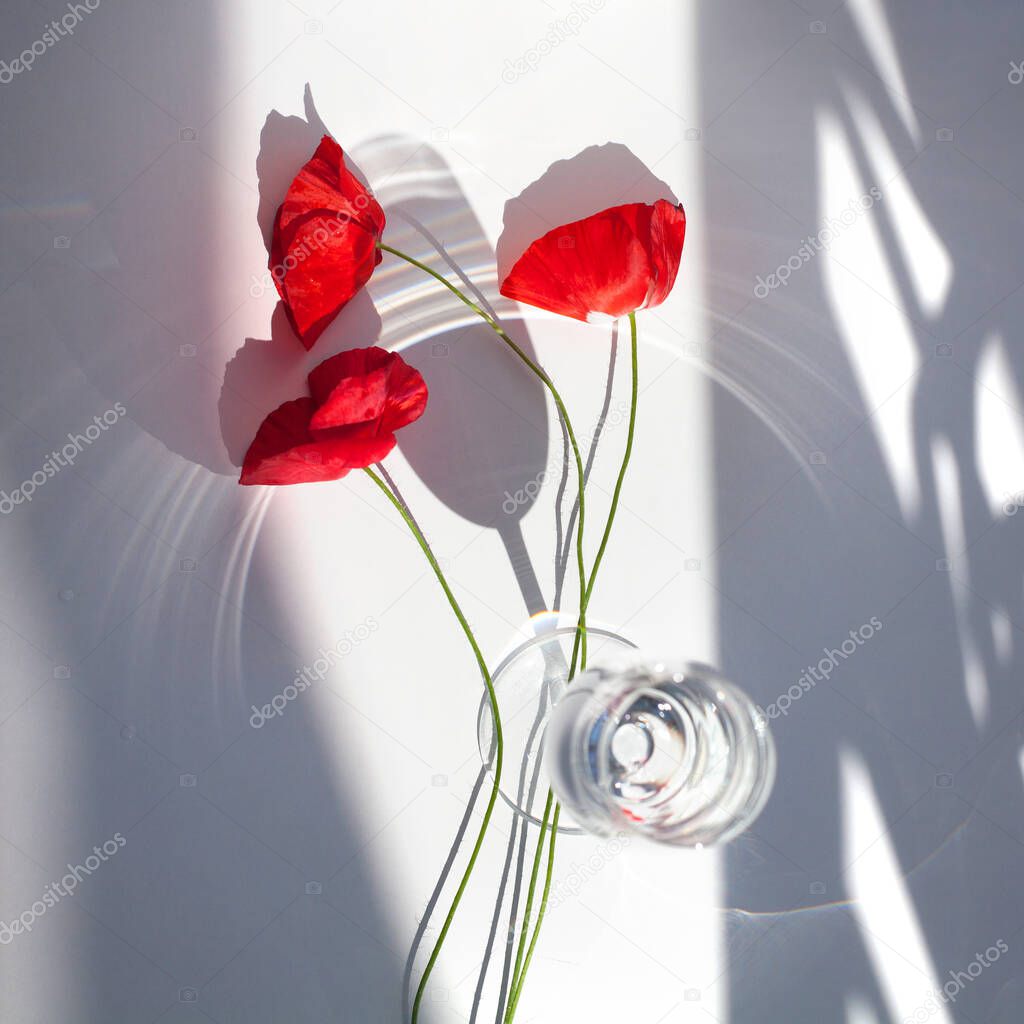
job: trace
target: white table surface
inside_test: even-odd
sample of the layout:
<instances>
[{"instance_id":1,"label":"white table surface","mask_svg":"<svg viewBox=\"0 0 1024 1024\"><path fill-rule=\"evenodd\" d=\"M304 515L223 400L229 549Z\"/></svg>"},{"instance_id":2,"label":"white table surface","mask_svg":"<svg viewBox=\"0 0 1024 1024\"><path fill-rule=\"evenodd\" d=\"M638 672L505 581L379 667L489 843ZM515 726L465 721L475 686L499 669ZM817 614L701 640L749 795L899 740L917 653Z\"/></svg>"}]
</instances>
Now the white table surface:
<instances>
[{"instance_id":1,"label":"white table surface","mask_svg":"<svg viewBox=\"0 0 1024 1024\"><path fill-rule=\"evenodd\" d=\"M755 828L725 851L681 852L571 837L560 844L556 894L519 1016L525 1022L1018 1022L1022 992L1022 584L1024 180L1022 131L1024 16L1018 4L805 0L506 4L106 0L0 90L0 489L10 493L67 440L121 402L126 414L0 522L0 920L16 919L60 876L118 833L125 845L0 951L0 1006L9 1024L399 1021L405 959L479 774L474 722L480 689L470 654L416 548L366 479L272 491L237 487L237 463L263 414L300 391L308 368L340 348L379 341L422 369L432 405L386 463L431 539L492 662L553 617L558 473L548 472L537 499L509 517L501 501L563 458L558 422L531 379L439 290L389 260L308 355L296 342L263 279L268 218L324 129L339 139L389 209L388 240L429 252L415 217L474 278L561 385L581 437L601 419L612 333L520 311L496 296L495 247L503 267L533 235L604 205L674 192L690 218L682 271L668 303L640 316L642 393L636 455L590 618L648 648L716 663L766 706L795 685L800 694L775 725L780 767L774 797ZM503 808L431 988L425 1021L493 1020L500 954L474 996L513 819ZM621 337L590 492L591 554L625 437L629 364ZM68 9L56 0L10 0L0 13L0 59L11 61ZM254 730L249 717L325 650L355 631L370 634L279 717ZM801 690L804 670L873 618L881 627L822 682ZM753 288L793 256L790 280L759 298ZM830 224L836 237L804 259L799 249ZM875 187L879 197L844 225L841 212ZM955 999L929 996L961 971ZM571 567L561 606L573 613Z\"/></svg>"}]
</instances>

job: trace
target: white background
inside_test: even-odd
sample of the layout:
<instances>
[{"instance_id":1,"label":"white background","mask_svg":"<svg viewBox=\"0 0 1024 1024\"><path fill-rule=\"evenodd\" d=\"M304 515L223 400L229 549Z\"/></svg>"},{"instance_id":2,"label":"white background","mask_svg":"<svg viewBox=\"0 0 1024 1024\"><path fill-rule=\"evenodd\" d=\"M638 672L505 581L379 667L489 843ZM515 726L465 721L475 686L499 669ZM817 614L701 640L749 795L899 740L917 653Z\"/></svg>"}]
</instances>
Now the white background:
<instances>
[{"instance_id":1,"label":"white background","mask_svg":"<svg viewBox=\"0 0 1024 1024\"><path fill-rule=\"evenodd\" d=\"M647 647L716 663L767 707L873 616L883 628L775 721L781 768L773 799L755 828L725 852L683 853L569 838L560 845L556 894L519 1016L525 1021L756 1022L1018 1021L1021 996L1022 724L1021 661L1024 471L1022 311L1024 26L1020 5L816 0L475 4L106 0L0 90L0 489L10 494L74 434L120 402L128 413L0 523L0 920L14 920L55 880L117 832L126 846L0 951L2 1018L13 1023L399 1021L406 959L440 872L478 781L475 665L418 551L365 479L271 491L237 487L237 465L262 416L301 391L308 368L339 349L376 342L398 350L428 378L432 404L386 463L433 543L491 661L549 621L556 596L556 471L513 517L502 500L563 459L557 420L530 378L436 286L389 260L308 355L298 344L263 280L266 227L289 181L326 129L341 142L389 211L388 241L430 253L413 217L477 283L561 385L582 438L605 421L591 475L591 557L624 439L629 366L610 332L515 310L496 295L497 272L537 233L606 205L675 194L690 223L678 286L663 308L640 315L641 420L623 507L591 609L592 619ZM431 988L427 1021L493 1020L507 922L499 917L481 999L475 995L513 820L503 809ZM325 649L367 623L371 634L324 679L259 730L249 717ZM0 60L13 61L68 9L54 0L11 0L0 14ZM946 1003L928 996L991 946L1001 952ZM794 256L790 280L759 298L754 287ZM807 237L839 224L825 251L798 257ZM875 187L880 197L845 225L840 214ZM417 968L437 931L428 919ZM572 615L572 568L560 604Z\"/></svg>"}]
</instances>

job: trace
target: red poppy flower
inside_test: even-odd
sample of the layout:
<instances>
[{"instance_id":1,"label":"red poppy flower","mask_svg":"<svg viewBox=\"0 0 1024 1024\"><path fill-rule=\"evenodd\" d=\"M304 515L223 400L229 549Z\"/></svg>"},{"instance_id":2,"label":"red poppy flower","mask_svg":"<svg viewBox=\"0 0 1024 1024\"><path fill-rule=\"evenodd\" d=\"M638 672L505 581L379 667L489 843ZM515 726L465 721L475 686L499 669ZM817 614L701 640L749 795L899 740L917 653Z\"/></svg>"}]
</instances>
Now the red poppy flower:
<instances>
[{"instance_id":1,"label":"red poppy flower","mask_svg":"<svg viewBox=\"0 0 1024 1024\"><path fill-rule=\"evenodd\" d=\"M685 233L685 215L682 207L660 199L653 205L635 203L610 208L584 219L555 228L529 245L500 286L501 293L509 298L586 322L606 317L617 318L637 310L661 305L673 286L679 266Z\"/></svg>"},{"instance_id":2,"label":"red poppy flower","mask_svg":"<svg viewBox=\"0 0 1024 1024\"><path fill-rule=\"evenodd\" d=\"M246 485L263 484L280 485L340 479L353 469L363 468L383 459L396 444L395 431L419 418L425 410L428 394L422 375L396 354L374 347L343 352L318 365L309 376L310 396L284 403L263 421L245 457L239 483Z\"/></svg>"},{"instance_id":3,"label":"red poppy flower","mask_svg":"<svg viewBox=\"0 0 1024 1024\"><path fill-rule=\"evenodd\" d=\"M275 218L269 267L293 328L307 351L347 302L364 286L382 257L376 246L385 226L385 215L380 205L346 166L343 151L334 140L324 135L314 156L295 177Z\"/></svg>"}]
</instances>

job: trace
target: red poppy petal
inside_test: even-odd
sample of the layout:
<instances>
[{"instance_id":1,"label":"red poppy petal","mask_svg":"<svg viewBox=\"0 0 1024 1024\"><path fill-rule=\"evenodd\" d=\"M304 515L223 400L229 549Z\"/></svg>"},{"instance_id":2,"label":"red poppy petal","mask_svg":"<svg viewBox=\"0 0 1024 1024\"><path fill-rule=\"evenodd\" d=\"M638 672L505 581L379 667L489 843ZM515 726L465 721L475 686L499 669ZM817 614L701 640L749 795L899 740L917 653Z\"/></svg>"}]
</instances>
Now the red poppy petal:
<instances>
[{"instance_id":1,"label":"red poppy petal","mask_svg":"<svg viewBox=\"0 0 1024 1024\"><path fill-rule=\"evenodd\" d=\"M531 244L502 284L501 291L507 297L585 321L594 313L619 316L638 308L646 297L648 289L648 265L645 252L636 237L636 222L639 211L636 205L631 208L614 208L552 230Z\"/></svg>"},{"instance_id":2,"label":"red poppy petal","mask_svg":"<svg viewBox=\"0 0 1024 1024\"><path fill-rule=\"evenodd\" d=\"M685 213L681 205L677 206L665 200L655 202L651 225L651 262L655 279L644 307L651 308L660 305L667 297L675 283L685 238L686 220Z\"/></svg>"},{"instance_id":3,"label":"red poppy petal","mask_svg":"<svg viewBox=\"0 0 1024 1024\"><path fill-rule=\"evenodd\" d=\"M387 350L374 346L369 346L343 351L323 361L309 373L308 381L314 403L320 408L327 403L335 389L344 381L361 377L374 371L388 368L393 357Z\"/></svg>"},{"instance_id":4,"label":"red poppy petal","mask_svg":"<svg viewBox=\"0 0 1024 1024\"><path fill-rule=\"evenodd\" d=\"M380 419L379 428L385 432L392 432L422 416L427 400L427 387L421 375L398 355L376 347L345 351L323 362L310 373L309 380L310 388L316 408L311 425L315 430Z\"/></svg>"},{"instance_id":5,"label":"red poppy petal","mask_svg":"<svg viewBox=\"0 0 1024 1024\"><path fill-rule=\"evenodd\" d=\"M371 347L350 350L340 353L318 365L309 375L309 385L316 409L311 422L312 429L325 429L378 420L384 412L388 388L390 354L386 350Z\"/></svg>"},{"instance_id":6,"label":"red poppy petal","mask_svg":"<svg viewBox=\"0 0 1024 1024\"><path fill-rule=\"evenodd\" d=\"M275 219L270 252L270 270L292 326L308 350L341 309L364 286L382 257L376 245L385 225L385 216L379 204L345 165L343 152L334 140L325 135L312 159L305 165L293 181Z\"/></svg>"},{"instance_id":7,"label":"red poppy petal","mask_svg":"<svg viewBox=\"0 0 1024 1024\"><path fill-rule=\"evenodd\" d=\"M291 244L278 266L286 268L284 274L271 268L275 278L280 278L278 290L284 300L289 320L307 351L342 309L368 281L381 257L376 247L376 237L351 224L344 232L331 231L329 218L315 217L306 220L293 236Z\"/></svg>"},{"instance_id":8,"label":"red poppy petal","mask_svg":"<svg viewBox=\"0 0 1024 1024\"><path fill-rule=\"evenodd\" d=\"M408 364L399 356L393 353L394 359L391 365L387 401L381 424L383 430L395 431L411 423L424 414L428 398L428 389L425 381L420 372Z\"/></svg>"},{"instance_id":9,"label":"red poppy petal","mask_svg":"<svg viewBox=\"0 0 1024 1024\"><path fill-rule=\"evenodd\" d=\"M347 167L342 149L334 139L324 135L313 156L298 173L290 186L280 211L280 229L286 232L290 230L292 221L314 211L342 214L344 220L352 219L366 230L380 235L385 227L385 216L383 210L368 190Z\"/></svg>"},{"instance_id":10,"label":"red poppy petal","mask_svg":"<svg viewBox=\"0 0 1024 1024\"><path fill-rule=\"evenodd\" d=\"M610 208L582 220L553 229L530 245L501 284L501 293L507 297L581 320L592 320L598 315L617 318L641 308L661 303L670 291L678 266L685 220L682 210L663 200L654 206L636 203Z\"/></svg>"},{"instance_id":11,"label":"red poppy petal","mask_svg":"<svg viewBox=\"0 0 1024 1024\"><path fill-rule=\"evenodd\" d=\"M387 396L387 370L379 369L339 385L324 404L317 409L311 420L311 428L315 430L329 429L379 420L384 410Z\"/></svg>"},{"instance_id":12,"label":"red poppy petal","mask_svg":"<svg viewBox=\"0 0 1024 1024\"><path fill-rule=\"evenodd\" d=\"M374 429L352 428L312 434L309 425L313 409L313 399L301 398L283 404L263 421L245 457L239 483L246 485L284 485L340 479L353 469L367 466L385 457L395 445L395 436L389 433L377 433Z\"/></svg>"}]
</instances>

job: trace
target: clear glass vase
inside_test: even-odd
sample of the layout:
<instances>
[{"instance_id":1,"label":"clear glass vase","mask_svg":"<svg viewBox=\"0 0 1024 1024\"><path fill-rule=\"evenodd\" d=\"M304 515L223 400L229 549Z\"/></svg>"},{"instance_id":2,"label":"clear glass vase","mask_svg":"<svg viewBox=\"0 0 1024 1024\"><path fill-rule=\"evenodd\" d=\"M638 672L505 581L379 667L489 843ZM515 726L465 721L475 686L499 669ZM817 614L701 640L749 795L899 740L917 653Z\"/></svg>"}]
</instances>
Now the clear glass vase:
<instances>
[{"instance_id":1,"label":"clear glass vase","mask_svg":"<svg viewBox=\"0 0 1024 1024\"><path fill-rule=\"evenodd\" d=\"M527 820L540 824L549 784L562 806L559 832L609 834L628 832L673 845L698 846L727 841L752 823L768 799L775 775L775 752L766 717L744 692L705 665L648 659L626 639L598 628L588 628L588 669L569 682L568 674L576 631L569 626L542 634L517 647L497 668L492 676L502 718L505 752L501 792L505 801ZM492 767L495 750L492 713L486 698L480 707L478 741L485 764Z\"/></svg>"},{"instance_id":2,"label":"clear glass vase","mask_svg":"<svg viewBox=\"0 0 1024 1024\"><path fill-rule=\"evenodd\" d=\"M554 792L579 827L597 834L628 832L670 844L697 847L727 841L752 824L766 802L775 778L775 752L766 717L745 693L705 665L651 661L635 652L620 652L587 670L566 690L550 715L543 754Z\"/></svg>"},{"instance_id":3,"label":"clear glass vase","mask_svg":"<svg viewBox=\"0 0 1024 1024\"><path fill-rule=\"evenodd\" d=\"M552 709L566 691L576 631L574 627L563 627L541 633L517 647L493 670L492 679L502 720L504 743L504 763L500 792L505 801L521 815L537 825L541 822L549 784L547 767L542 756L544 736ZM632 651L635 647L628 640L600 628L590 628L587 632L588 659L609 659ZM478 743L482 759L489 769L493 766L495 753L493 719L489 702L485 695L478 715ZM562 810L559 833L581 834L582 830L573 822L572 815Z\"/></svg>"}]
</instances>

